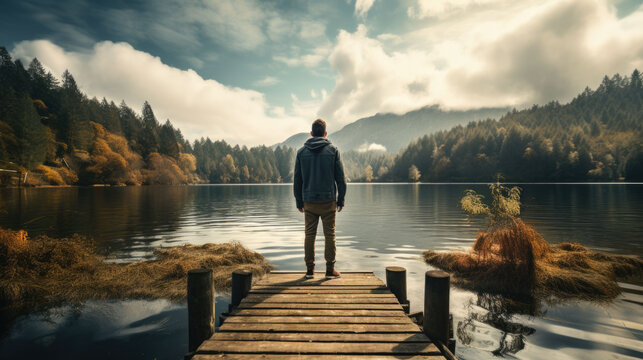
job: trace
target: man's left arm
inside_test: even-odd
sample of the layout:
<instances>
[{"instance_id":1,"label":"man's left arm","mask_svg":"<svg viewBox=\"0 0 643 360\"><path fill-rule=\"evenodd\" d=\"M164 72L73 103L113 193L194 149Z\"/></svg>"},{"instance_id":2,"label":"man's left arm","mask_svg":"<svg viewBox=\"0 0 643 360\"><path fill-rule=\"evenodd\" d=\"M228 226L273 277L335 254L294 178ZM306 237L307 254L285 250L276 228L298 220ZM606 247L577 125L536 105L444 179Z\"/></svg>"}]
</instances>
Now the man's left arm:
<instances>
[{"instance_id":1,"label":"man's left arm","mask_svg":"<svg viewBox=\"0 0 643 360\"><path fill-rule=\"evenodd\" d=\"M345 178L343 165L341 159L339 149L336 153L335 166L335 172L334 170L335 177L335 181L337 185L338 196L337 199L338 213L344 207L344 203L346 191L346 182Z\"/></svg>"}]
</instances>

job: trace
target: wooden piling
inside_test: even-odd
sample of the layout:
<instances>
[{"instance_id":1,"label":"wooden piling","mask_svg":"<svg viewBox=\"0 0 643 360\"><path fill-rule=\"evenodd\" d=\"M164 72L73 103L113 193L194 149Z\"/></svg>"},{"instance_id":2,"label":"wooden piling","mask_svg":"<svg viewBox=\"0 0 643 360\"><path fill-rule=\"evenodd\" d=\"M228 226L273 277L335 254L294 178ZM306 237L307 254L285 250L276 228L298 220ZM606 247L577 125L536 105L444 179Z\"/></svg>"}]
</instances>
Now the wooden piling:
<instances>
[{"instance_id":1,"label":"wooden piling","mask_svg":"<svg viewBox=\"0 0 643 360\"><path fill-rule=\"evenodd\" d=\"M213 335L215 328L215 316L214 293L213 273L211 269L196 269L188 271L187 299L188 307L189 346L188 351L193 353L199 347L204 340L208 339Z\"/></svg>"},{"instance_id":2,"label":"wooden piling","mask_svg":"<svg viewBox=\"0 0 643 360\"><path fill-rule=\"evenodd\" d=\"M423 323L424 329L424 333L435 342L440 342L445 345L449 342L449 299L450 277L448 273L441 271L427 271L425 277L424 312L424 318Z\"/></svg>"},{"instance_id":3,"label":"wooden piling","mask_svg":"<svg viewBox=\"0 0 643 360\"><path fill-rule=\"evenodd\" d=\"M232 274L232 283L231 306L232 308L236 308L241 302L249 293L252 285L252 272L243 270L235 270Z\"/></svg>"},{"instance_id":4,"label":"wooden piling","mask_svg":"<svg viewBox=\"0 0 643 360\"><path fill-rule=\"evenodd\" d=\"M406 273L406 269L402 267L394 266L386 267L386 280L387 286L390 290L396 297L407 313L409 308L409 302L407 296Z\"/></svg>"}]
</instances>

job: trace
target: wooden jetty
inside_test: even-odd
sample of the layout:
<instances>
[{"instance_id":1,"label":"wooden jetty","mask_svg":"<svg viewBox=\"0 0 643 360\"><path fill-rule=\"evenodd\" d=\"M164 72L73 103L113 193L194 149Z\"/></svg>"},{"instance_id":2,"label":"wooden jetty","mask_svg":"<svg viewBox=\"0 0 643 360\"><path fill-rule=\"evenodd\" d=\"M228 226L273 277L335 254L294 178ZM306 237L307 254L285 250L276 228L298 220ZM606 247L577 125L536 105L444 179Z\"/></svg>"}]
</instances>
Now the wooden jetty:
<instances>
[{"instance_id":1,"label":"wooden jetty","mask_svg":"<svg viewBox=\"0 0 643 360\"><path fill-rule=\"evenodd\" d=\"M190 320L190 345L192 352L185 356L195 360L233 359L335 359L342 360L353 359L374 360L397 359L445 359L453 356L441 342L434 343L408 315L408 303L406 296L406 269L392 267L387 269L387 282L395 281L395 285L386 285L370 271L343 272L339 279L325 279L323 274L316 274L313 279L305 279L304 272L273 271L252 284L251 273L237 272L233 275L233 285L231 310L220 327L213 333L213 311L204 309L208 321L204 322L199 310L200 306L212 306L202 302L189 306ZM193 326L206 327L205 332Z\"/></svg>"}]
</instances>

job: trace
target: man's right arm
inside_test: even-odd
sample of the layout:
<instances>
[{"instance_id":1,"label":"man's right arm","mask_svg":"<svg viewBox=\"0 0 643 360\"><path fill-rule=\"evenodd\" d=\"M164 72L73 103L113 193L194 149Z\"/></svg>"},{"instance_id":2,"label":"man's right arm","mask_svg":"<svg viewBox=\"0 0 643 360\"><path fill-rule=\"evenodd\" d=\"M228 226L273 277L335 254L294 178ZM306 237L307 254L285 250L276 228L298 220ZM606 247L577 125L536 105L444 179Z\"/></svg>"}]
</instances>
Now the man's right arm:
<instances>
[{"instance_id":1,"label":"man's right arm","mask_svg":"<svg viewBox=\"0 0 643 360\"><path fill-rule=\"evenodd\" d=\"M293 189L296 202L296 207L300 210L304 208L303 199L303 182L300 163L299 154L297 154L295 162L295 166L293 182Z\"/></svg>"}]
</instances>

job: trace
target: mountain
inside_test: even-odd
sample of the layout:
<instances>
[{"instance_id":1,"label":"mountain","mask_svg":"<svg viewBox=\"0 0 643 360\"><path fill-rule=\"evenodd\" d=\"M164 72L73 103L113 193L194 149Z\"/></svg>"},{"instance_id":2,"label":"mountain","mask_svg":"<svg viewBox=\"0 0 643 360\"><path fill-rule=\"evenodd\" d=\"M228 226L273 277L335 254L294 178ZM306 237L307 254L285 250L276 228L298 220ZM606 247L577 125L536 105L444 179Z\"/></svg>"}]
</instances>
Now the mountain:
<instances>
[{"instance_id":1,"label":"mountain","mask_svg":"<svg viewBox=\"0 0 643 360\"><path fill-rule=\"evenodd\" d=\"M398 115L389 113L376 115L358 120L329 135L329 139L343 151L367 149L385 150L390 153L397 153L405 147L412 141L424 135L451 128L457 125L465 124L473 121L499 117L507 112L508 108L492 108L464 111L444 111L435 106L431 106L412 111L402 115ZM290 137L278 145L300 148L309 136L307 133L299 133Z\"/></svg>"},{"instance_id":2,"label":"mountain","mask_svg":"<svg viewBox=\"0 0 643 360\"><path fill-rule=\"evenodd\" d=\"M281 143L274 145L273 144L273 148L277 146L284 146L296 149L298 149L303 146L304 142L311 136L309 135L311 134L302 132L291 136Z\"/></svg>"}]
</instances>

